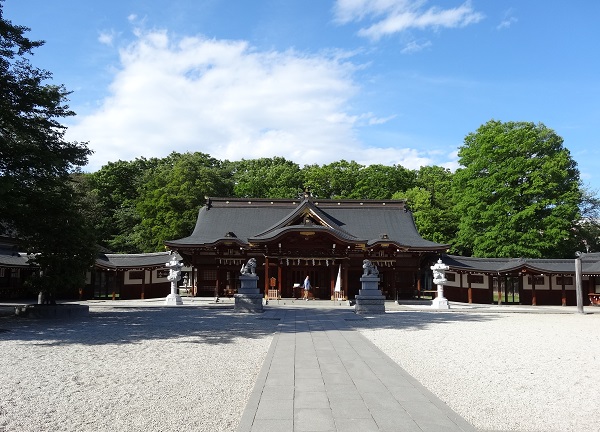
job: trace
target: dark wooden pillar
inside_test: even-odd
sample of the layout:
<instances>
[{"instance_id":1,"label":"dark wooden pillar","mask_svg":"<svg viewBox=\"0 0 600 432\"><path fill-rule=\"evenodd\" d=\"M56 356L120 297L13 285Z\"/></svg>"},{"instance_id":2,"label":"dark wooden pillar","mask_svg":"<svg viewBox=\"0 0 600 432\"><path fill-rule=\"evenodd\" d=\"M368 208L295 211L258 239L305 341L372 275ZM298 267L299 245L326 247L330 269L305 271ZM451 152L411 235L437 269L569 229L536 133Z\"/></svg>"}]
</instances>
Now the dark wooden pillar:
<instances>
[{"instance_id":1,"label":"dark wooden pillar","mask_svg":"<svg viewBox=\"0 0 600 432\"><path fill-rule=\"evenodd\" d=\"M470 275L471 274L467 273L467 285L468 299L468 303L472 303L473 302L472 293L472 284L471 280ZM461 282L462 284L462 279Z\"/></svg>"},{"instance_id":2,"label":"dark wooden pillar","mask_svg":"<svg viewBox=\"0 0 600 432\"><path fill-rule=\"evenodd\" d=\"M221 269L218 265L217 268L217 279L215 282L215 298L219 298L219 286L221 283Z\"/></svg>"},{"instance_id":3,"label":"dark wooden pillar","mask_svg":"<svg viewBox=\"0 0 600 432\"><path fill-rule=\"evenodd\" d=\"M344 291L347 299L349 299L349 294L350 288L348 282L348 267L350 266L342 265L342 291Z\"/></svg>"},{"instance_id":4,"label":"dark wooden pillar","mask_svg":"<svg viewBox=\"0 0 600 432\"><path fill-rule=\"evenodd\" d=\"M567 304L566 294L565 283L566 276L563 274L561 277L562 281L561 288L561 298L562 306L566 306Z\"/></svg>"},{"instance_id":5,"label":"dark wooden pillar","mask_svg":"<svg viewBox=\"0 0 600 432\"><path fill-rule=\"evenodd\" d=\"M145 299L146 278L146 277L145 270L143 276L141 290L140 297L142 300ZM150 274L150 287L152 284L152 275L153 269L151 269L149 270Z\"/></svg>"},{"instance_id":6,"label":"dark wooden pillar","mask_svg":"<svg viewBox=\"0 0 600 432\"><path fill-rule=\"evenodd\" d=\"M265 256L265 261L264 280L264 293L267 294L268 294L269 284L269 260L268 256Z\"/></svg>"},{"instance_id":7,"label":"dark wooden pillar","mask_svg":"<svg viewBox=\"0 0 600 432\"><path fill-rule=\"evenodd\" d=\"M532 285L531 283L532 299L532 306L536 306L537 304L536 292L535 287L536 289L536 280L535 282L536 276L534 273L532 276L531 274Z\"/></svg>"},{"instance_id":8,"label":"dark wooden pillar","mask_svg":"<svg viewBox=\"0 0 600 432\"><path fill-rule=\"evenodd\" d=\"M280 262L278 262L277 267L277 281L278 279L277 285L279 293L279 296L283 296L282 289L282 267Z\"/></svg>"}]
</instances>

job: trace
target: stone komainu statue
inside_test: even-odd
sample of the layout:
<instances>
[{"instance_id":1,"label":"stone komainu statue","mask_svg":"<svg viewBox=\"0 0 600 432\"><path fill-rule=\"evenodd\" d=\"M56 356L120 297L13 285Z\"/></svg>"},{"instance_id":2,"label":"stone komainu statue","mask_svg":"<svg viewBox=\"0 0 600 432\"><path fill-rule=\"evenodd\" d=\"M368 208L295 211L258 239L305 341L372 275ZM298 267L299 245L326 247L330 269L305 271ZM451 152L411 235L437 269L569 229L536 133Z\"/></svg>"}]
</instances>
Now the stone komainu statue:
<instances>
[{"instance_id":1,"label":"stone komainu statue","mask_svg":"<svg viewBox=\"0 0 600 432\"><path fill-rule=\"evenodd\" d=\"M246 264L242 266L241 270L240 271L241 274L247 274L256 275L256 268L257 264L255 258L250 258Z\"/></svg>"},{"instance_id":2,"label":"stone komainu statue","mask_svg":"<svg viewBox=\"0 0 600 432\"><path fill-rule=\"evenodd\" d=\"M378 276L379 272L376 266L372 264L373 263L369 260L365 259L363 262L363 270L364 268L363 276L367 276L371 275L374 276Z\"/></svg>"}]
</instances>

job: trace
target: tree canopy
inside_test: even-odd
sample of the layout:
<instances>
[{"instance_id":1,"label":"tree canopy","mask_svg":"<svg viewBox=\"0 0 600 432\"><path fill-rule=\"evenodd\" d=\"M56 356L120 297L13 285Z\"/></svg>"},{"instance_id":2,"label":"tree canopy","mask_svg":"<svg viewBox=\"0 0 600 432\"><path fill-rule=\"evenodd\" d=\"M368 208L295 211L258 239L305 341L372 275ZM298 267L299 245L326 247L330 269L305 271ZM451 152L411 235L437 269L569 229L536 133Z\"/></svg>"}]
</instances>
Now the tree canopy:
<instances>
[{"instance_id":1,"label":"tree canopy","mask_svg":"<svg viewBox=\"0 0 600 432\"><path fill-rule=\"evenodd\" d=\"M86 143L70 142L64 139L66 128L60 123L60 119L74 115L67 105L68 92L63 86L47 83L52 77L50 72L32 66L28 56L44 42L29 40L25 34L29 29L4 19L2 5L0 1L0 213L2 234L6 234L8 229L16 232L25 249L36 253L34 260L48 277L55 275L64 288L71 280L73 286L80 284L95 255L95 243L89 239L93 232L83 216L84 212L81 192L73 183L72 174L87 163L87 157L91 153Z\"/></svg>"},{"instance_id":2,"label":"tree canopy","mask_svg":"<svg viewBox=\"0 0 600 432\"><path fill-rule=\"evenodd\" d=\"M205 202L205 196L231 196L233 191L230 173L223 168L223 163L203 153L196 152L183 154L173 153L159 164L147 173L139 190L140 195L135 206L142 221L134 229L134 242L140 251L147 252L164 249L164 241L188 236L192 231L195 224L199 209Z\"/></svg>"},{"instance_id":3,"label":"tree canopy","mask_svg":"<svg viewBox=\"0 0 600 432\"><path fill-rule=\"evenodd\" d=\"M441 166L424 166L417 170L381 165L364 166L354 161L340 161L323 165L298 165L281 157L235 161L219 161L203 153L173 153L166 158L110 163L88 176L92 199L98 207L95 215L103 215L96 224L101 235L101 244L114 252L137 252L163 250L163 240L185 237L190 234L205 196L229 196L243 198L296 198L305 187L318 199L405 199L414 216L417 229L424 238L450 246L450 253L496 257L571 257L574 250L598 250L597 215L600 211L600 202L593 193L580 187L577 168L557 135L543 125L528 123L500 123L492 121L467 137L460 153L463 167L455 173ZM585 218L579 220L579 209Z\"/></svg>"},{"instance_id":4,"label":"tree canopy","mask_svg":"<svg viewBox=\"0 0 600 432\"><path fill-rule=\"evenodd\" d=\"M579 171L568 150L563 147L563 139L545 125L528 122L503 122L491 120L472 133L468 134L458 153L461 168L455 173L453 184L456 200L456 210L460 216L459 227L454 247L463 254L484 257L557 257L567 255L568 241L579 216L581 197Z\"/></svg>"}]
</instances>

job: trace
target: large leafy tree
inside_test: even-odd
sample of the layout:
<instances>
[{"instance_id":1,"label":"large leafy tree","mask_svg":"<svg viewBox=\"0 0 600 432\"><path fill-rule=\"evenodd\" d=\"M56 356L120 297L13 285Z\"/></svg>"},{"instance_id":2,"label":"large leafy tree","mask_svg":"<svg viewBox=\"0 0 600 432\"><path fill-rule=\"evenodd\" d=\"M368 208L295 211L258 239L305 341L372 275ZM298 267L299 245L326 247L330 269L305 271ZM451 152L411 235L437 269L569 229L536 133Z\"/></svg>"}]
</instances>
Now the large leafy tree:
<instances>
[{"instance_id":1,"label":"large leafy tree","mask_svg":"<svg viewBox=\"0 0 600 432\"><path fill-rule=\"evenodd\" d=\"M26 249L36 253L35 260L46 276L55 275L54 284L61 278L61 287L75 286L82 283L85 271L94 260L94 242L90 241L82 207L81 195L73 185L71 175L80 167L85 165L90 152L85 143L69 142L64 139L66 128L60 123L60 119L74 115L67 105L68 91L62 86L47 83L52 77L50 72L32 66L29 57L34 49L42 45L43 41L32 41L25 36L28 28L14 24L4 18L2 6L0 1L0 210L1 226L14 229Z\"/></svg>"},{"instance_id":2,"label":"large leafy tree","mask_svg":"<svg viewBox=\"0 0 600 432\"><path fill-rule=\"evenodd\" d=\"M282 157L273 157L229 162L226 166L233 173L234 189L234 196L242 198L296 198L303 187L303 183L302 174L299 165Z\"/></svg>"},{"instance_id":3,"label":"large leafy tree","mask_svg":"<svg viewBox=\"0 0 600 432\"><path fill-rule=\"evenodd\" d=\"M359 171L357 181L355 186L349 197L355 199L390 199L395 192L411 188L415 183L416 178L415 172L407 169L401 166L388 166L379 164L375 164L364 167Z\"/></svg>"},{"instance_id":4,"label":"large leafy tree","mask_svg":"<svg viewBox=\"0 0 600 432\"><path fill-rule=\"evenodd\" d=\"M460 217L459 229L455 244L456 252L483 257L555 257L569 256L571 252L569 242L574 227L579 218L579 204L581 200L579 171L569 152L563 145L563 139L545 125L528 122L502 122L493 120L481 126L476 132L468 134L458 153L461 168L454 175L454 185L457 199L456 208Z\"/></svg>"},{"instance_id":5,"label":"large leafy tree","mask_svg":"<svg viewBox=\"0 0 600 432\"><path fill-rule=\"evenodd\" d=\"M587 188L582 188L582 199L580 205L581 217L575 231L572 239L573 243L572 248L574 251L593 252L600 252L600 199L597 193Z\"/></svg>"},{"instance_id":6,"label":"large leafy tree","mask_svg":"<svg viewBox=\"0 0 600 432\"><path fill-rule=\"evenodd\" d=\"M305 187L308 187L313 195L318 198L327 199L349 198L355 190L360 174L361 169L365 167L354 161L342 160L321 166L317 165L308 165L303 168Z\"/></svg>"},{"instance_id":7,"label":"large leafy tree","mask_svg":"<svg viewBox=\"0 0 600 432\"><path fill-rule=\"evenodd\" d=\"M86 176L86 182L89 189L89 193L97 210L95 221L99 237L100 245L114 252L125 253L137 253L134 236L135 227L140 223L141 218L136 208L140 189L143 184L144 177L148 171L162 163L156 158L149 159L139 158L132 161L124 161L110 162L97 171Z\"/></svg>"},{"instance_id":8,"label":"large leafy tree","mask_svg":"<svg viewBox=\"0 0 600 432\"><path fill-rule=\"evenodd\" d=\"M164 241L184 237L191 234L198 215L198 210L205 202L205 196L231 196L233 191L230 173L223 167L223 163L205 154L197 152L183 154L173 153L166 158L162 159L158 165L152 169L148 170L144 178L143 185L139 190L140 194L136 204L137 211L141 219L140 223L136 225L134 233L134 241L138 251L149 252L164 249Z\"/></svg>"},{"instance_id":9,"label":"large leafy tree","mask_svg":"<svg viewBox=\"0 0 600 432\"><path fill-rule=\"evenodd\" d=\"M454 206L454 200L452 190L452 183L453 175L450 170L439 166L423 166L416 173L416 186L402 192L395 193L393 198L406 199L409 207L413 213L416 225L420 234L425 238L443 244L449 244L453 242L458 228L458 221Z\"/></svg>"}]
</instances>

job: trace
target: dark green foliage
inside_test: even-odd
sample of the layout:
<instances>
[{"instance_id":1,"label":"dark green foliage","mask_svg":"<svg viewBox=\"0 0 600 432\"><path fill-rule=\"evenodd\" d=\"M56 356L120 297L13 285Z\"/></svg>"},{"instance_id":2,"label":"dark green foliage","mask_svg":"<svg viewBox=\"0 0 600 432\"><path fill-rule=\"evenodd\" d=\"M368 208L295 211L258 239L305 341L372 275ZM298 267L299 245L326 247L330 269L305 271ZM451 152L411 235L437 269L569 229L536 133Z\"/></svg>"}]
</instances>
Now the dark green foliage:
<instances>
[{"instance_id":1,"label":"dark green foliage","mask_svg":"<svg viewBox=\"0 0 600 432\"><path fill-rule=\"evenodd\" d=\"M0 213L2 220L1 226L15 230L25 249L36 253L35 262L43 270L45 277L39 281L45 288L56 290L81 287L85 273L95 258L95 243L92 238L94 232L88 225L85 218L87 202L73 182L71 176L78 168L85 165L90 151L85 143L64 141L65 128L58 120L75 114L67 106L68 93L63 86L45 83L52 77L49 72L32 66L27 56L31 54L33 49L42 45L42 41L30 41L25 35L27 28L14 25L2 17L2 3L0 3Z\"/></svg>"},{"instance_id":2,"label":"dark green foliage","mask_svg":"<svg viewBox=\"0 0 600 432\"><path fill-rule=\"evenodd\" d=\"M553 131L542 124L490 121L466 137L464 145L459 150L459 162L463 167L454 174L454 185L457 212L460 216L459 229L455 244L458 252L483 257L561 257L570 254L568 240L579 217L579 206L581 199L579 172L568 150L563 147L563 140Z\"/></svg>"},{"instance_id":3,"label":"dark green foliage","mask_svg":"<svg viewBox=\"0 0 600 432\"><path fill-rule=\"evenodd\" d=\"M305 185L315 197L323 199L348 198L352 194L356 187L359 177L359 173L363 166L353 161L349 162L342 159L341 161L321 166L317 165L307 165L303 169Z\"/></svg>"},{"instance_id":4,"label":"dark green foliage","mask_svg":"<svg viewBox=\"0 0 600 432\"><path fill-rule=\"evenodd\" d=\"M358 174L358 180L349 198L356 199L390 199L395 192L409 189L415 184L416 178L415 172L400 166L388 166L376 164L361 168Z\"/></svg>"},{"instance_id":5,"label":"dark green foliage","mask_svg":"<svg viewBox=\"0 0 600 432\"><path fill-rule=\"evenodd\" d=\"M164 241L185 237L191 234L196 221L199 208L205 203L205 196L231 196L233 191L230 173L223 168L223 163L205 154L196 152L183 154L173 153L156 166L147 172L143 179L143 183L139 189L139 197L136 203L136 209L141 221L134 229L133 240L139 251L146 252L164 250Z\"/></svg>"},{"instance_id":6,"label":"dark green foliage","mask_svg":"<svg viewBox=\"0 0 600 432\"><path fill-rule=\"evenodd\" d=\"M282 157L274 157L249 160L243 160L235 162L228 162L225 167L232 172L234 186L234 196L244 198L296 198L303 187L303 178L299 165Z\"/></svg>"},{"instance_id":7,"label":"dark green foliage","mask_svg":"<svg viewBox=\"0 0 600 432\"><path fill-rule=\"evenodd\" d=\"M86 180L96 206L98 218L95 223L98 232L100 244L109 250L120 253L134 253L138 251L134 241L133 234L137 225L141 222L141 218L136 209L136 204L139 198L139 191L146 173L161 162L157 159L151 159L139 158L131 162L121 161L108 163L95 173L88 174Z\"/></svg>"},{"instance_id":8,"label":"dark green foliage","mask_svg":"<svg viewBox=\"0 0 600 432\"><path fill-rule=\"evenodd\" d=\"M426 166L419 169L416 173L416 186L401 192L397 192L393 197L397 199L406 199L409 207L413 213L416 225L421 236L429 240L444 244L451 244L454 240L458 227L458 219L454 209L454 200L452 190L452 184L453 174L447 169L437 166Z\"/></svg>"}]
</instances>

